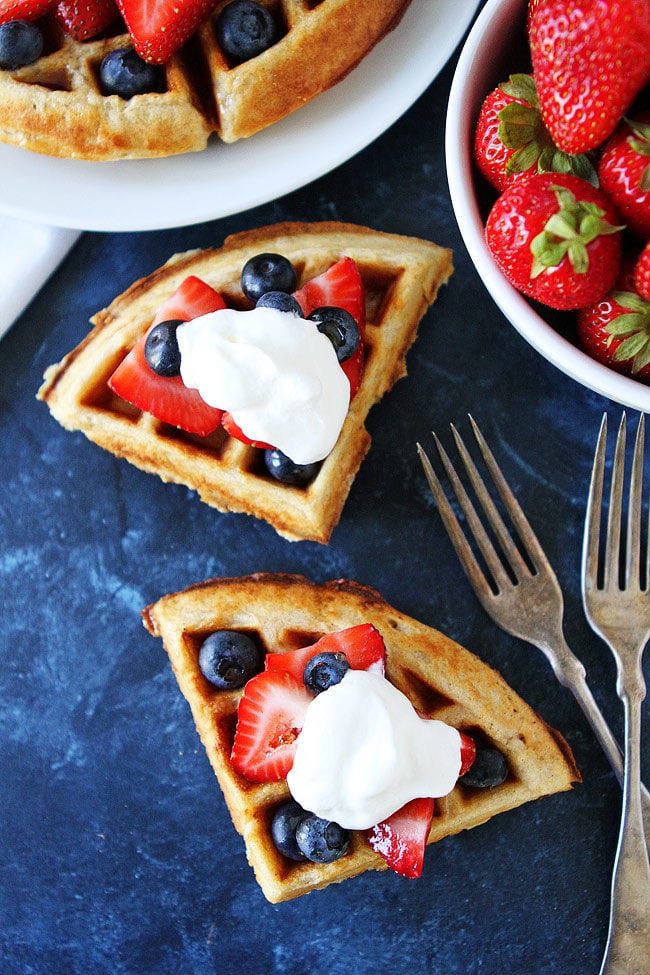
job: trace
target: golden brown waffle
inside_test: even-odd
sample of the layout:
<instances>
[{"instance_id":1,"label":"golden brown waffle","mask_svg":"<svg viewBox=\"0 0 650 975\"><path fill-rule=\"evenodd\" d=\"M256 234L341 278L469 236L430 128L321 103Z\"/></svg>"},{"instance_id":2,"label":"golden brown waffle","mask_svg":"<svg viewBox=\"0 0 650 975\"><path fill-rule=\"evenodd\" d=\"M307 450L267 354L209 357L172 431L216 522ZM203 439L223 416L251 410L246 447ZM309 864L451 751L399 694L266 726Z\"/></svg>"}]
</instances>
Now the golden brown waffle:
<instances>
[{"instance_id":1,"label":"golden brown waffle","mask_svg":"<svg viewBox=\"0 0 650 975\"><path fill-rule=\"evenodd\" d=\"M99 66L108 50L132 45L121 20L114 36L79 42L61 32L52 18L44 19L46 46L43 55L33 64L14 71L0 71L0 140L49 155L98 161L166 156L204 149L212 132L228 143L247 137L287 116L344 77L396 23L411 0L260 0L271 9L283 33L279 41L266 51L241 65L230 64L218 46L214 26L219 13L229 0L218 0L211 16L190 40L165 66L166 91L135 96L129 100L103 95L99 83Z\"/></svg>"},{"instance_id":2,"label":"golden brown waffle","mask_svg":"<svg viewBox=\"0 0 650 975\"><path fill-rule=\"evenodd\" d=\"M211 580L159 600L142 612L146 628L163 639L181 690L190 705L195 724L220 785L235 826L245 840L247 856L266 897L273 903L286 900L356 875L368 869L385 869L385 861L370 848L362 833L354 833L348 854L328 865L290 861L276 850L269 832L274 810L290 796L285 782L254 784L235 772L229 760L240 692L218 691L204 679L198 665L199 644L216 629L244 630L269 654L310 645L325 634L361 623L371 622L382 634L387 648L387 676L424 715L444 721L474 737L477 742L498 748L506 756L510 772L504 784L490 789L471 789L458 784L446 798L437 799L429 842L435 842L541 796L568 790L580 777L567 743L522 701L493 669L447 637L390 607L375 590L343 579L318 586L299 576L262 574L239 578Z\"/></svg>"},{"instance_id":3,"label":"golden brown waffle","mask_svg":"<svg viewBox=\"0 0 650 975\"><path fill-rule=\"evenodd\" d=\"M354 478L371 442L364 425L369 410L406 371L405 356L415 338L419 321L452 271L450 252L432 243L346 224L329 222L309 224L286 223L229 237L222 248L177 255L161 268L135 284L94 317L95 328L62 362L49 368L39 394L64 428L83 431L90 439L141 468L196 490L205 502L223 511L245 512L267 520L283 537L327 542L338 520ZM217 290L235 307L246 306L239 284L241 270L248 258L266 250L281 253L294 263L300 284L320 273L347 254L356 261L364 281L367 307L366 356L362 380L334 449L308 488L292 487L272 479L264 469L260 451L236 441L220 430L206 438L192 436L138 411L110 392L106 382L126 353L150 325L157 309L188 274L197 275Z\"/></svg>"}]
</instances>

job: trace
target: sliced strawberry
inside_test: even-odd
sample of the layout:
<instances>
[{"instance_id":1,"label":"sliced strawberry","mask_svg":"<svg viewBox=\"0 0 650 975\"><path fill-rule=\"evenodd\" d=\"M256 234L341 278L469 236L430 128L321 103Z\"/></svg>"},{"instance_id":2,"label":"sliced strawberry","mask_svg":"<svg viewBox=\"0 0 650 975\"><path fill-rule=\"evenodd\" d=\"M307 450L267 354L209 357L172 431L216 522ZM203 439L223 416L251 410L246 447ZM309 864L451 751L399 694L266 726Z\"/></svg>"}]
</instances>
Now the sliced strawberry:
<instances>
[{"instance_id":1,"label":"sliced strawberry","mask_svg":"<svg viewBox=\"0 0 650 975\"><path fill-rule=\"evenodd\" d=\"M115 0L58 0L55 10L56 19L67 33L76 39L82 41L95 36L105 29L120 15Z\"/></svg>"},{"instance_id":2,"label":"sliced strawberry","mask_svg":"<svg viewBox=\"0 0 650 975\"><path fill-rule=\"evenodd\" d=\"M277 781L285 778L292 767L298 735L302 729L307 708L313 698L312 694L290 674L264 671L247 682L238 709L237 723L231 757L233 767L250 781L259 782Z\"/></svg>"},{"instance_id":3,"label":"sliced strawberry","mask_svg":"<svg viewBox=\"0 0 650 975\"><path fill-rule=\"evenodd\" d=\"M0 25L9 21L22 20L33 21L39 19L55 6L57 0L0 0Z\"/></svg>"},{"instance_id":4,"label":"sliced strawberry","mask_svg":"<svg viewBox=\"0 0 650 975\"><path fill-rule=\"evenodd\" d=\"M186 387L180 376L164 377L157 375L147 364L144 353L145 335L127 355L109 379L108 384L113 392L139 409L154 416L158 419L191 433L206 436L218 428L221 422L222 411L209 406L202 398L197 390Z\"/></svg>"},{"instance_id":5,"label":"sliced strawberry","mask_svg":"<svg viewBox=\"0 0 650 975\"><path fill-rule=\"evenodd\" d=\"M356 392L360 383L363 366L364 351L365 313L365 295L363 282L357 264L350 257L343 257L326 271L308 282L300 290L294 292L294 296L301 306L305 317L318 307L333 306L342 308L354 317L359 327L361 338L358 348L350 359L341 364L350 382L351 398Z\"/></svg>"},{"instance_id":6,"label":"sliced strawberry","mask_svg":"<svg viewBox=\"0 0 650 975\"><path fill-rule=\"evenodd\" d=\"M351 669L366 670L372 668L383 674L385 667L386 650L382 636L372 624L360 624L335 633L327 634L308 647L282 653L271 653L266 655L264 668L268 671L290 673L297 681L302 682L304 670L307 663L316 654L326 652L344 652Z\"/></svg>"},{"instance_id":7,"label":"sliced strawberry","mask_svg":"<svg viewBox=\"0 0 650 975\"><path fill-rule=\"evenodd\" d=\"M147 364L144 353L146 334L137 343L110 377L107 384L116 394L139 409L152 415L161 420L191 433L206 436L218 428L224 412L207 404L196 390L185 386L180 376L164 377L157 375ZM181 284L174 294L163 303L156 315L152 327L161 321L176 320L188 321L207 313L225 308L225 303L219 293L195 276L189 276Z\"/></svg>"},{"instance_id":8,"label":"sliced strawberry","mask_svg":"<svg viewBox=\"0 0 650 975\"><path fill-rule=\"evenodd\" d=\"M189 275L179 286L176 290L160 307L154 318L153 325L165 321L178 320L187 321L226 307L226 303L218 292L195 275Z\"/></svg>"},{"instance_id":9,"label":"sliced strawberry","mask_svg":"<svg viewBox=\"0 0 650 975\"><path fill-rule=\"evenodd\" d=\"M459 777L465 774L473 766L476 756L476 747L474 741L469 736L462 732L459 732L461 739L461 765L459 773Z\"/></svg>"},{"instance_id":10,"label":"sliced strawberry","mask_svg":"<svg viewBox=\"0 0 650 975\"><path fill-rule=\"evenodd\" d=\"M434 811L434 800L429 798L417 798L409 802L388 818L366 832L370 846L383 857L391 869L405 877L413 879L421 876L426 845L430 830Z\"/></svg>"},{"instance_id":11,"label":"sliced strawberry","mask_svg":"<svg viewBox=\"0 0 650 975\"><path fill-rule=\"evenodd\" d=\"M123 17L137 53L145 60L151 63L164 63L187 41L214 6L214 0L116 0Z\"/></svg>"},{"instance_id":12,"label":"sliced strawberry","mask_svg":"<svg viewBox=\"0 0 650 975\"><path fill-rule=\"evenodd\" d=\"M273 446L265 442L252 440L246 436L234 420L230 412L224 412L222 419L222 425L229 435L245 444L253 446L262 449L275 449Z\"/></svg>"}]
</instances>

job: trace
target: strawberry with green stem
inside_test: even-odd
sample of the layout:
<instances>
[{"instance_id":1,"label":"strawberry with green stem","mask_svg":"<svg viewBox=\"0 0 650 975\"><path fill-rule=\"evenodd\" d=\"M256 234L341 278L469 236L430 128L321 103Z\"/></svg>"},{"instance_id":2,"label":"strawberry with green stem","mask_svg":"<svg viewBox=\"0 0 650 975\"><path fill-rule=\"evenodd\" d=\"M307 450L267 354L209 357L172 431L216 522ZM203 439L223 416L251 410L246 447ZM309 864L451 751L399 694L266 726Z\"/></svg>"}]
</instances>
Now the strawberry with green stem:
<instances>
[{"instance_id":1,"label":"strawberry with green stem","mask_svg":"<svg viewBox=\"0 0 650 975\"><path fill-rule=\"evenodd\" d=\"M588 157L570 155L557 148L543 122L533 75L518 73L510 76L508 81L501 84L488 95L481 106L474 137L474 157L479 170L492 185L501 191L513 182L535 172L554 172L573 173L592 182L596 182L594 169Z\"/></svg>"},{"instance_id":2,"label":"strawberry with green stem","mask_svg":"<svg viewBox=\"0 0 650 975\"><path fill-rule=\"evenodd\" d=\"M634 291L623 291L613 290L593 306L578 312L577 331L579 344L586 353L599 362L619 372L646 383L650 383L650 302Z\"/></svg>"},{"instance_id":3,"label":"strawberry with green stem","mask_svg":"<svg viewBox=\"0 0 650 975\"><path fill-rule=\"evenodd\" d=\"M612 287L619 270L621 258L621 229L616 212L609 200L587 181L568 174L535 174L508 187L493 205L486 223L486 242L498 266L513 286L527 296L556 309L569 310L587 306L598 300Z\"/></svg>"},{"instance_id":4,"label":"strawberry with green stem","mask_svg":"<svg viewBox=\"0 0 650 975\"><path fill-rule=\"evenodd\" d=\"M612 199L627 227L642 240L650 239L650 110L636 116L624 119L604 147L598 167L598 173L601 189Z\"/></svg>"}]
</instances>

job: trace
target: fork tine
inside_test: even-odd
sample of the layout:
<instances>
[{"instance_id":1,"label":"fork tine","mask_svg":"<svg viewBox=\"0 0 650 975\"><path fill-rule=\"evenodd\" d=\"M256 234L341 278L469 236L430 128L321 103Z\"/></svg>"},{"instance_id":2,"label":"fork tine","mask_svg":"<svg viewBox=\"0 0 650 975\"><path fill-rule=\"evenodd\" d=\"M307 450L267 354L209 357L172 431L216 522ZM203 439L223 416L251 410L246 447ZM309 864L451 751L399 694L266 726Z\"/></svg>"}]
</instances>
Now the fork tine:
<instances>
[{"instance_id":1,"label":"fork tine","mask_svg":"<svg viewBox=\"0 0 650 975\"><path fill-rule=\"evenodd\" d=\"M438 437L433 433L434 441L449 480L467 521L468 526L486 563L492 574L498 590L502 590L511 583L505 569L503 563L486 531L478 514ZM489 519L489 513L481 496L489 497L481 478L475 469L475 486L478 496Z\"/></svg>"},{"instance_id":2,"label":"fork tine","mask_svg":"<svg viewBox=\"0 0 650 975\"><path fill-rule=\"evenodd\" d=\"M536 535L504 476L478 426L473 417L469 414L469 420L483 458L511 520L517 531L521 541L524 546L532 564L537 568L543 567L549 571L553 571L545 553Z\"/></svg>"},{"instance_id":3,"label":"fork tine","mask_svg":"<svg viewBox=\"0 0 650 975\"><path fill-rule=\"evenodd\" d=\"M451 429L458 451L474 489L489 523L493 530L511 567L518 578L527 571L527 567L488 491L459 433L454 425L450 424Z\"/></svg>"},{"instance_id":4,"label":"fork tine","mask_svg":"<svg viewBox=\"0 0 650 975\"><path fill-rule=\"evenodd\" d=\"M602 418L595 453L587 501L582 560L582 572L583 588L597 588L598 568L598 555L600 544L600 526L603 492L606 441L607 437L607 413Z\"/></svg>"},{"instance_id":5,"label":"fork tine","mask_svg":"<svg viewBox=\"0 0 650 975\"><path fill-rule=\"evenodd\" d=\"M626 414L622 413L616 441L611 483L607 527L607 536L605 548L604 576L603 583L605 590L612 584L618 585L620 565L620 547L625 457L626 427Z\"/></svg>"},{"instance_id":6,"label":"fork tine","mask_svg":"<svg viewBox=\"0 0 650 975\"><path fill-rule=\"evenodd\" d=\"M644 414L641 413L637 429L632 465L630 483L630 494L628 510L626 564L626 586L634 585L641 586L640 569L643 472L644 428Z\"/></svg>"},{"instance_id":7,"label":"fork tine","mask_svg":"<svg viewBox=\"0 0 650 975\"><path fill-rule=\"evenodd\" d=\"M464 534L427 455L421 445L417 443L417 450L428 482L437 505L443 523L460 561L472 585L483 604L488 600L492 594L485 577Z\"/></svg>"}]
</instances>

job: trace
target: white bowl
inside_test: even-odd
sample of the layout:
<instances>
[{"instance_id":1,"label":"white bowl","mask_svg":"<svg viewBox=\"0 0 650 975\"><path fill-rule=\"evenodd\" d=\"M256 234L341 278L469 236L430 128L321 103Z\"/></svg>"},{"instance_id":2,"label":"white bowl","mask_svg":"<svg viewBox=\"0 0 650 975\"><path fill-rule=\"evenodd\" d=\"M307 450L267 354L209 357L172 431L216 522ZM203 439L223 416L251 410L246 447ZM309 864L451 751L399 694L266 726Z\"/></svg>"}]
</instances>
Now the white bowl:
<instances>
[{"instance_id":1,"label":"white bowl","mask_svg":"<svg viewBox=\"0 0 650 975\"><path fill-rule=\"evenodd\" d=\"M447 174L452 203L461 234L470 256L485 286L498 307L519 333L547 360L579 383L623 405L641 411L650 412L650 387L600 364L580 350L552 326L553 312L549 309L547 319L507 282L491 256L484 239L484 218L479 201L480 181L474 170L472 159L473 130L483 99L501 81L505 80L513 70L521 69L521 57L526 53L525 26L527 0L488 0L473 26L461 53L453 79L448 106L445 143Z\"/></svg>"}]
</instances>

